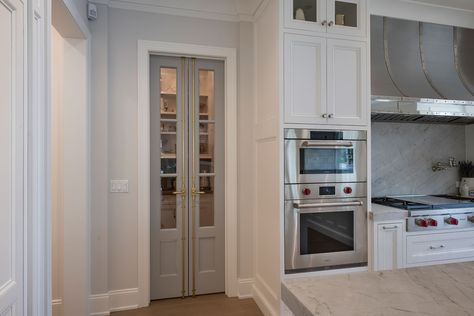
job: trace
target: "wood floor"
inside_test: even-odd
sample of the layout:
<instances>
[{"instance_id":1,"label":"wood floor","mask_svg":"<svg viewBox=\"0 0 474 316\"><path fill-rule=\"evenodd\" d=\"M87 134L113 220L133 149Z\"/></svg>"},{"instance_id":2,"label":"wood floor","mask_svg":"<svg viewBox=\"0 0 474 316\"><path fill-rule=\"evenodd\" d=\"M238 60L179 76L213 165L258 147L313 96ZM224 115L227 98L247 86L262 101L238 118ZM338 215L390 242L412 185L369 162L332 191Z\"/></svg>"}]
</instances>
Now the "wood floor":
<instances>
[{"instance_id":1,"label":"wood floor","mask_svg":"<svg viewBox=\"0 0 474 316\"><path fill-rule=\"evenodd\" d=\"M160 316L187 316L185 315L199 316L259 316L263 315L257 306L253 299L247 299L229 298L222 294L212 294L210 295L204 295L193 298L189 297L184 299L179 298L175 299L152 301L149 307L140 309L112 313L113 316L149 316L153 315Z\"/></svg>"}]
</instances>

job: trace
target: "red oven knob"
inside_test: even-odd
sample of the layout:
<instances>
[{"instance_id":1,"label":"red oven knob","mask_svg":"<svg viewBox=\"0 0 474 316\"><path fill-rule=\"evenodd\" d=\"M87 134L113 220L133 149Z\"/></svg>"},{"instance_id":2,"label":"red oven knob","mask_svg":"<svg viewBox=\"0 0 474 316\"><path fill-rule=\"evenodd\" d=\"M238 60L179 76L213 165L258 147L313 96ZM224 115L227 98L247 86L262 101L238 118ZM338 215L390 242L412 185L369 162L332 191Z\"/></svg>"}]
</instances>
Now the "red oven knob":
<instances>
[{"instance_id":1,"label":"red oven knob","mask_svg":"<svg viewBox=\"0 0 474 316\"><path fill-rule=\"evenodd\" d=\"M303 195L310 195L311 194L311 190L308 188L304 188L302 191Z\"/></svg>"},{"instance_id":2,"label":"red oven knob","mask_svg":"<svg viewBox=\"0 0 474 316\"><path fill-rule=\"evenodd\" d=\"M428 227L428 221L425 219L415 219L415 224L418 226L424 227Z\"/></svg>"},{"instance_id":3,"label":"red oven knob","mask_svg":"<svg viewBox=\"0 0 474 316\"><path fill-rule=\"evenodd\" d=\"M351 187L345 187L343 190L345 194L351 194L353 190L352 189Z\"/></svg>"},{"instance_id":4,"label":"red oven knob","mask_svg":"<svg viewBox=\"0 0 474 316\"><path fill-rule=\"evenodd\" d=\"M437 220L433 219L428 219L430 227L431 226L438 226L438 224Z\"/></svg>"},{"instance_id":5,"label":"red oven knob","mask_svg":"<svg viewBox=\"0 0 474 316\"><path fill-rule=\"evenodd\" d=\"M445 222L449 225L458 225L458 219L457 219L453 217L449 217L445 219Z\"/></svg>"}]
</instances>

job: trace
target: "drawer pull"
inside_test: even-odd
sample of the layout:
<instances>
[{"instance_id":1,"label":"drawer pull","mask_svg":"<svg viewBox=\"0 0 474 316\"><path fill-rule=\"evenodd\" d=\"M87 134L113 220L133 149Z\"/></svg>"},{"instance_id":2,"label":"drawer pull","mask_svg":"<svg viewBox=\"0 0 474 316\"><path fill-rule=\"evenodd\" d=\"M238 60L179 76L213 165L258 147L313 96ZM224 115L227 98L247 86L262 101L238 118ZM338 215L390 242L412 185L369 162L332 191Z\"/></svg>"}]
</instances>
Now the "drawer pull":
<instances>
[{"instance_id":1,"label":"drawer pull","mask_svg":"<svg viewBox=\"0 0 474 316\"><path fill-rule=\"evenodd\" d=\"M441 249L445 247L444 245L439 245L441 246L430 246L429 249L433 250L437 249Z\"/></svg>"},{"instance_id":2,"label":"drawer pull","mask_svg":"<svg viewBox=\"0 0 474 316\"><path fill-rule=\"evenodd\" d=\"M398 225L393 225L395 226L383 226L381 227L385 230L397 229L398 227Z\"/></svg>"}]
</instances>

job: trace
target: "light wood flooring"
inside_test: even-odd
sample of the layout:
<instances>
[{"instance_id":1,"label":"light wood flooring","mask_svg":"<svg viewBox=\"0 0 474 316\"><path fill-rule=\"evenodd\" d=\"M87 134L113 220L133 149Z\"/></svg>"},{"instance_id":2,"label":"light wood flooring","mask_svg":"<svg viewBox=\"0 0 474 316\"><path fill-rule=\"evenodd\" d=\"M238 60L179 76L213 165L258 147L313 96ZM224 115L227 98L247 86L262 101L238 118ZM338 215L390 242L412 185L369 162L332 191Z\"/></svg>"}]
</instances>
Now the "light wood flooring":
<instances>
[{"instance_id":1,"label":"light wood flooring","mask_svg":"<svg viewBox=\"0 0 474 316\"><path fill-rule=\"evenodd\" d=\"M229 298L222 294L212 294L181 299L181 298L152 301L149 307L140 309L112 313L113 316L149 316L153 315L160 316L184 316L188 315L197 316L261 316L263 315L252 298L247 299Z\"/></svg>"}]
</instances>

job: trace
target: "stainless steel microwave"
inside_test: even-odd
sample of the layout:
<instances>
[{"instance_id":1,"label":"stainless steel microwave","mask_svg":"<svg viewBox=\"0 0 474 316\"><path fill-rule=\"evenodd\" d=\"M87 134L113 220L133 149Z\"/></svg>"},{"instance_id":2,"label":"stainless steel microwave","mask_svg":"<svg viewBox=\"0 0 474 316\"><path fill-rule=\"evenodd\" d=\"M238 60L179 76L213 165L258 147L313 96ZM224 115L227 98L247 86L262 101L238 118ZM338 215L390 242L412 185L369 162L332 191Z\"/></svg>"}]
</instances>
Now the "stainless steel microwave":
<instances>
[{"instance_id":1,"label":"stainless steel microwave","mask_svg":"<svg viewBox=\"0 0 474 316\"><path fill-rule=\"evenodd\" d=\"M367 131L331 130L286 129L285 129L284 136L285 172L285 184L302 183L345 182L365 182L367 178Z\"/></svg>"}]
</instances>

